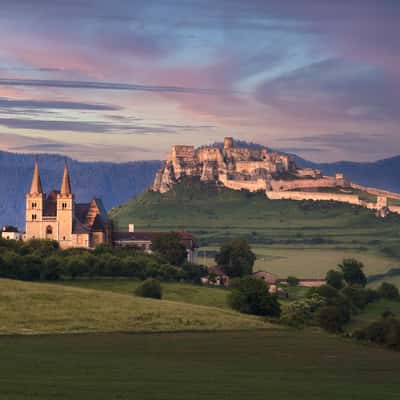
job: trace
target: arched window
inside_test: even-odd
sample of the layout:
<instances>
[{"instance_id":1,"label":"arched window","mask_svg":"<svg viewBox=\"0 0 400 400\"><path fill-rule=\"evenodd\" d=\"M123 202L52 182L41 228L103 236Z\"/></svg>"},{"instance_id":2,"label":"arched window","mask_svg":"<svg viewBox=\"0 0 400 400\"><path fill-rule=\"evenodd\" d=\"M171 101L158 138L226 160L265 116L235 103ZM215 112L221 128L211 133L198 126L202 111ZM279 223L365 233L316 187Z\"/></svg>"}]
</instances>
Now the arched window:
<instances>
[{"instance_id":1,"label":"arched window","mask_svg":"<svg viewBox=\"0 0 400 400\"><path fill-rule=\"evenodd\" d=\"M46 235L51 235L53 234L53 230L51 226L47 226L46 231Z\"/></svg>"},{"instance_id":2,"label":"arched window","mask_svg":"<svg viewBox=\"0 0 400 400\"><path fill-rule=\"evenodd\" d=\"M67 209L67 203L62 203L62 209Z\"/></svg>"},{"instance_id":3,"label":"arched window","mask_svg":"<svg viewBox=\"0 0 400 400\"><path fill-rule=\"evenodd\" d=\"M37 215L36 214L32 214L32 219L34 222L37 218Z\"/></svg>"},{"instance_id":4,"label":"arched window","mask_svg":"<svg viewBox=\"0 0 400 400\"><path fill-rule=\"evenodd\" d=\"M32 207L34 210L37 206L37 203L35 202L32 203Z\"/></svg>"}]
</instances>

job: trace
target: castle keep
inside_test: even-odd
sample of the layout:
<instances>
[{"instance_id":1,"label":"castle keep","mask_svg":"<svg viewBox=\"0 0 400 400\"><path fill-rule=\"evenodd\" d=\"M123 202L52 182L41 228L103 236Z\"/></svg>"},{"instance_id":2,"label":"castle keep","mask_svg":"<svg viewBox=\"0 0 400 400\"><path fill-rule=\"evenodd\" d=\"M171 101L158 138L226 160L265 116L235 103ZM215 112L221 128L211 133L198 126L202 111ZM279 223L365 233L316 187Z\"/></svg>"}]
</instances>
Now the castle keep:
<instances>
[{"instance_id":1,"label":"castle keep","mask_svg":"<svg viewBox=\"0 0 400 400\"><path fill-rule=\"evenodd\" d=\"M58 241L61 248L81 247L86 248L93 248L100 244L107 243L111 243L111 225L101 200L96 198L88 203L76 203L74 195L72 191L69 173L67 165L65 165L60 191L54 190L47 196L43 191L38 164L36 161L34 169L33 177L29 193L26 194L26 227L25 240L36 239L49 239Z\"/></svg>"}]
</instances>

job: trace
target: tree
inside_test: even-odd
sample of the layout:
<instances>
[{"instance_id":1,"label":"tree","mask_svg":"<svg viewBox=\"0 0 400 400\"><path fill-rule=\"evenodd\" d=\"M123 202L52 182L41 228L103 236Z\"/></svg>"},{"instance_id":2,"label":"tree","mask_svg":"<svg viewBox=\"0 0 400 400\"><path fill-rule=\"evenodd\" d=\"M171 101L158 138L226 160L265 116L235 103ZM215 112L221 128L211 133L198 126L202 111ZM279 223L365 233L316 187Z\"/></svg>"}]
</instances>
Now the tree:
<instances>
[{"instance_id":1,"label":"tree","mask_svg":"<svg viewBox=\"0 0 400 400\"><path fill-rule=\"evenodd\" d=\"M157 253L161 256L169 263L176 266L180 266L184 264L187 259L187 253L185 245L182 242L181 238L178 234L174 232L169 233L161 234L156 237L152 242L151 250Z\"/></svg>"},{"instance_id":2,"label":"tree","mask_svg":"<svg viewBox=\"0 0 400 400\"><path fill-rule=\"evenodd\" d=\"M224 273L230 277L242 277L246 275L250 275L252 273L253 267L256 257L246 240L237 239L221 245L220 251L216 254L215 259L216 263L223 269Z\"/></svg>"},{"instance_id":3,"label":"tree","mask_svg":"<svg viewBox=\"0 0 400 400\"><path fill-rule=\"evenodd\" d=\"M343 274L343 277L346 283L350 286L356 285L364 287L366 285L367 281L366 277L363 271L364 265L360 262L355 259L352 258L348 259L344 259L341 265L340 263L339 266Z\"/></svg>"},{"instance_id":4,"label":"tree","mask_svg":"<svg viewBox=\"0 0 400 400\"><path fill-rule=\"evenodd\" d=\"M161 299L162 297L162 288L159 280L151 278L147 279L136 288L135 293L136 296L144 297L148 298Z\"/></svg>"},{"instance_id":5,"label":"tree","mask_svg":"<svg viewBox=\"0 0 400 400\"><path fill-rule=\"evenodd\" d=\"M231 292L228 299L229 305L234 309L242 313L258 315L264 316L279 317L281 311L279 303L276 296L269 293L267 284L263 280L248 276L247 277L232 279L231 288Z\"/></svg>"},{"instance_id":6,"label":"tree","mask_svg":"<svg viewBox=\"0 0 400 400\"><path fill-rule=\"evenodd\" d=\"M327 284L339 290L343 288L344 283L343 282L343 273L339 271L335 270L329 270L326 275L325 279Z\"/></svg>"},{"instance_id":7,"label":"tree","mask_svg":"<svg viewBox=\"0 0 400 400\"><path fill-rule=\"evenodd\" d=\"M395 285L385 282L383 282L377 289L378 295L382 298L393 300L398 300L400 297L399 290Z\"/></svg>"},{"instance_id":8,"label":"tree","mask_svg":"<svg viewBox=\"0 0 400 400\"><path fill-rule=\"evenodd\" d=\"M318 325L324 329L329 332L336 333L341 331L344 323L340 310L334 304L329 306L325 306L319 309L317 313L317 317Z\"/></svg>"},{"instance_id":9,"label":"tree","mask_svg":"<svg viewBox=\"0 0 400 400\"><path fill-rule=\"evenodd\" d=\"M288 276L287 279L287 284L290 286L297 286L299 283L300 282L298 278L293 276Z\"/></svg>"}]
</instances>

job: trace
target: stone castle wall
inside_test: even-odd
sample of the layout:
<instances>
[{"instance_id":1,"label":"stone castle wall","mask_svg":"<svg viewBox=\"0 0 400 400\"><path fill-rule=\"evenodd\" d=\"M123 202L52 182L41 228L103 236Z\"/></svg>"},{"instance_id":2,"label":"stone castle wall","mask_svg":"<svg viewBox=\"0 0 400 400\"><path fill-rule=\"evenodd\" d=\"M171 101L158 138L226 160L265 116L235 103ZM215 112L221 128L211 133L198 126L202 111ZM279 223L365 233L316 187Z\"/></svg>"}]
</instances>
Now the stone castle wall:
<instances>
[{"instance_id":1,"label":"stone castle wall","mask_svg":"<svg viewBox=\"0 0 400 400\"><path fill-rule=\"evenodd\" d=\"M272 190L279 191L289 191L298 189L321 188L334 188L338 186L345 187L349 185L342 179L336 179L336 177L322 177L324 178L310 179L282 180L273 180L270 182Z\"/></svg>"},{"instance_id":2,"label":"stone castle wall","mask_svg":"<svg viewBox=\"0 0 400 400\"><path fill-rule=\"evenodd\" d=\"M302 201L306 200L319 201L332 201L350 204L355 205L361 205L360 198L356 195L351 195L331 193L315 192L289 191L266 191L266 196L271 200L289 200Z\"/></svg>"}]
</instances>

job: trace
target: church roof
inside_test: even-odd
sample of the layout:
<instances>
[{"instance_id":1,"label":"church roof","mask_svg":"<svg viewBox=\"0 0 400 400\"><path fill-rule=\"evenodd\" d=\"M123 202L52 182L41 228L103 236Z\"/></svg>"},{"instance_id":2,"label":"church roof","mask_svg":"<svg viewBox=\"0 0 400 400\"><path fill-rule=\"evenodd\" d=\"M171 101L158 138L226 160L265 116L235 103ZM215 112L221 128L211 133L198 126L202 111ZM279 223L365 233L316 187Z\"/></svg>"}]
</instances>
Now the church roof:
<instances>
[{"instance_id":1,"label":"church roof","mask_svg":"<svg viewBox=\"0 0 400 400\"><path fill-rule=\"evenodd\" d=\"M60 193L63 195L68 195L72 194L70 178L69 176L69 172L67 164L65 164L62 182L61 189Z\"/></svg>"},{"instance_id":2,"label":"church roof","mask_svg":"<svg viewBox=\"0 0 400 400\"><path fill-rule=\"evenodd\" d=\"M30 190L29 194L42 194L43 192L42 185L40 177L39 168L38 162L36 161L35 163L33 176Z\"/></svg>"}]
</instances>

